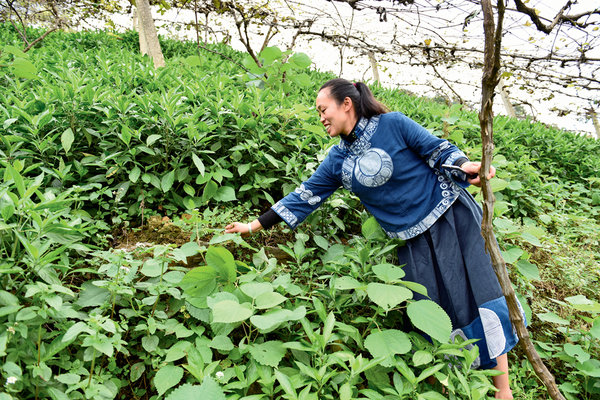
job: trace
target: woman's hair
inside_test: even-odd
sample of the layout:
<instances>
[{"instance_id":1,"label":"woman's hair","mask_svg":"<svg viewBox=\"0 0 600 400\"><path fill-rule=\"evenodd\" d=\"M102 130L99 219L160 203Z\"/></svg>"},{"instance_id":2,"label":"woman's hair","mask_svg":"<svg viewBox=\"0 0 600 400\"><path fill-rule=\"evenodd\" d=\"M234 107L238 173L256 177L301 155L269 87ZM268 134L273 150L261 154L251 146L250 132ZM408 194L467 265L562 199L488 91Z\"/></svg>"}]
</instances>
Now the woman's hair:
<instances>
[{"instance_id":1,"label":"woman's hair","mask_svg":"<svg viewBox=\"0 0 600 400\"><path fill-rule=\"evenodd\" d=\"M376 100L368 86L361 82L353 83L345 79L339 78L335 78L324 83L319 90L320 91L328 87L330 96L334 98L337 104L341 104L347 96L352 100L355 112L359 118L364 117L369 118L373 116L389 112L389 109L383 104Z\"/></svg>"}]
</instances>

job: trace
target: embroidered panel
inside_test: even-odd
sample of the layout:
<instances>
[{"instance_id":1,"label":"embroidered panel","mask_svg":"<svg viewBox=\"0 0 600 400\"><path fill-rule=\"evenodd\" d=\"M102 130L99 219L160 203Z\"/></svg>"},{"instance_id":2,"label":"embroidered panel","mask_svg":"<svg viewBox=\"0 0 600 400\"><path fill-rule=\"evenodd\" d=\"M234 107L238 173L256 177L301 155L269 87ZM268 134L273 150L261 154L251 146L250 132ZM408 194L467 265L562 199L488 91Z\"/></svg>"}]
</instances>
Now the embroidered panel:
<instances>
[{"instance_id":1,"label":"embroidered panel","mask_svg":"<svg viewBox=\"0 0 600 400\"><path fill-rule=\"evenodd\" d=\"M382 149L377 148L373 148L368 150L360 156L357 159L354 170L354 174L361 185L368 187L377 187L383 185L389 180L393 173L393 162L389 154Z\"/></svg>"},{"instance_id":2,"label":"embroidered panel","mask_svg":"<svg viewBox=\"0 0 600 400\"><path fill-rule=\"evenodd\" d=\"M344 160L342 167L342 174L341 172L342 183L345 189L352 191L352 171L354 166L354 162L357 156L350 154L348 154Z\"/></svg>"},{"instance_id":3,"label":"embroidered panel","mask_svg":"<svg viewBox=\"0 0 600 400\"><path fill-rule=\"evenodd\" d=\"M445 141L438 146L427 160L428 165L432 168L434 168L435 163L440 154L452 145L449 142Z\"/></svg>"},{"instance_id":4,"label":"embroidered panel","mask_svg":"<svg viewBox=\"0 0 600 400\"><path fill-rule=\"evenodd\" d=\"M438 177L438 183L442 191L443 198L429 214L421 221L417 224L405 230L395 232L385 231L389 238L399 238L405 240L412 238L428 230L450 207L458 197L460 192L460 187L452 181L450 181L437 171L434 172Z\"/></svg>"},{"instance_id":5,"label":"embroidered panel","mask_svg":"<svg viewBox=\"0 0 600 400\"><path fill-rule=\"evenodd\" d=\"M280 202L282 201L278 201L275 205L272 206L272 209L289 225L293 228L295 228L298 224L298 218L286 207Z\"/></svg>"},{"instance_id":6,"label":"embroidered panel","mask_svg":"<svg viewBox=\"0 0 600 400\"><path fill-rule=\"evenodd\" d=\"M295 189L295 193L299 194L301 199L304 201L308 202L309 205L314 205L318 204L321 200L321 196L314 196L312 192L312 191L306 189L303 183L300 185L301 186Z\"/></svg>"}]
</instances>

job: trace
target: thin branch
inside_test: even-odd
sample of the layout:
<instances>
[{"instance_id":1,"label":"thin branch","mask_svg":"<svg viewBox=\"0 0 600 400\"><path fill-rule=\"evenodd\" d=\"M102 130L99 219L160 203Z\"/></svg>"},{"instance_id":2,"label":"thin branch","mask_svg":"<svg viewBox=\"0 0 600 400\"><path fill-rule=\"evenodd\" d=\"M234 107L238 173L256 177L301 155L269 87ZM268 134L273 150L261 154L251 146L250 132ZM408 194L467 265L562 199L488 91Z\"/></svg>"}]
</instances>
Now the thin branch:
<instances>
[{"instance_id":1,"label":"thin branch","mask_svg":"<svg viewBox=\"0 0 600 400\"><path fill-rule=\"evenodd\" d=\"M53 32L59 29L59 27L57 26L47 30L46 32L29 44L23 51L24 53L28 52L31 48L41 41L48 35L52 32Z\"/></svg>"}]
</instances>

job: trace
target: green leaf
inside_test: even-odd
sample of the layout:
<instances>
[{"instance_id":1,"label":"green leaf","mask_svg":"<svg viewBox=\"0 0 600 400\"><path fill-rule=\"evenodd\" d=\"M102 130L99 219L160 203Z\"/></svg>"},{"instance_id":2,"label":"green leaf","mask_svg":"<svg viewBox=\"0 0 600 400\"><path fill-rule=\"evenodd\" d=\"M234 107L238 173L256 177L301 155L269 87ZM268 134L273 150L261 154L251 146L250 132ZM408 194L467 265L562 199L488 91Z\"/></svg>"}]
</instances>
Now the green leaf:
<instances>
[{"instance_id":1,"label":"green leaf","mask_svg":"<svg viewBox=\"0 0 600 400\"><path fill-rule=\"evenodd\" d=\"M71 326L65 333L65 334L62 339L63 342L69 342L73 340L81 333L89 330L87 324L81 321L80 321Z\"/></svg>"},{"instance_id":2,"label":"green leaf","mask_svg":"<svg viewBox=\"0 0 600 400\"><path fill-rule=\"evenodd\" d=\"M142 345L143 348L149 353L153 353L158 347L159 342L159 338L155 335L150 335L148 336L144 336L141 341Z\"/></svg>"},{"instance_id":3,"label":"green leaf","mask_svg":"<svg viewBox=\"0 0 600 400\"><path fill-rule=\"evenodd\" d=\"M217 183L213 180L211 179L205 186L204 188L202 197L203 201L207 201L213 198L219 188Z\"/></svg>"},{"instance_id":4,"label":"green leaf","mask_svg":"<svg viewBox=\"0 0 600 400\"><path fill-rule=\"evenodd\" d=\"M130 381L133 382L137 381L144 373L146 369L145 366L144 362L138 362L131 366L130 373Z\"/></svg>"},{"instance_id":5,"label":"green leaf","mask_svg":"<svg viewBox=\"0 0 600 400\"><path fill-rule=\"evenodd\" d=\"M199 172L201 176L204 176L205 172L205 167L203 162L202 161L196 154L192 153L192 159Z\"/></svg>"},{"instance_id":6,"label":"green leaf","mask_svg":"<svg viewBox=\"0 0 600 400\"><path fill-rule=\"evenodd\" d=\"M231 351L234 347L233 343L229 337L224 335L216 335L212 340L209 346L212 348L222 351L227 352Z\"/></svg>"},{"instance_id":7,"label":"green leaf","mask_svg":"<svg viewBox=\"0 0 600 400\"><path fill-rule=\"evenodd\" d=\"M252 306L248 303L240 304L232 300L225 300L217 303L212 306L213 316L213 322L222 323L234 323L241 322L249 318L253 315L253 311Z\"/></svg>"},{"instance_id":8,"label":"green leaf","mask_svg":"<svg viewBox=\"0 0 600 400\"><path fill-rule=\"evenodd\" d=\"M397 266L390 264L380 264L372 267L373 271L378 278L386 283L394 283L399 281L406 275L403 269Z\"/></svg>"},{"instance_id":9,"label":"green leaf","mask_svg":"<svg viewBox=\"0 0 600 400\"><path fill-rule=\"evenodd\" d=\"M281 341L268 341L261 344L254 344L250 346L250 353L254 359L260 364L269 366L277 368L280 362L285 355L286 349Z\"/></svg>"},{"instance_id":10,"label":"green leaf","mask_svg":"<svg viewBox=\"0 0 600 400\"><path fill-rule=\"evenodd\" d=\"M217 271L212 267L206 266L204 267L197 267L188 272L181 281L179 285L184 291L184 292L188 297L197 298L205 298L211 294L215 290L217 283Z\"/></svg>"},{"instance_id":11,"label":"green leaf","mask_svg":"<svg viewBox=\"0 0 600 400\"><path fill-rule=\"evenodd\" d=\"M539 270L537 266L526 260L520 260L515 264L518 270L523 276L529 280L541 280Z\"/></svg>"},{"instance_id":12,"label":"green leaf","mask_svg":"<svg viewBox=\"0 0 600 400\"><path fill-rule=\"evenodd\" d=\"M364 285L355 279L349 276L344 276L340 277L337 277L335 280L334 287L339 290L347 290L356 289Z\"/></svg>"},{"instance_id":13,"label":"green leaf","mask_svg":"<svg viewBox=\"0 0 600 400\"><path fill-rule=\"evenodd\" d=\"M206 253L206 262L208 266L213 267L217 274L217 279L230 283L234 282L236 278L237 272L236 264L232 254L228 250L223 247L217 246L210 246Z\"/></svg>"},{"instance_id":14,"label":"green leaf","mask_svg":"<svg viewBox=\"0 0 600 400\"><path fill-rule=\"evenodd\" d=\"M589 360L590 358L590 354L585 351L580 345L569 343L565 343L564 348L565 353L572 357L576 358L578 362L583 363Z\"/></svg>"},{"instance_id":15,"label":"green leaf","mask_svg":"<svg viewBox=\"0 0 600 400\"><path fill-rule=\"evenodd\" d=\"M167 173L161 178L161 190L165 193L167 193L171 189L174 182L175 176L175 171L171 171Z\"/></svg>"},{"instance_id":16,"label":"green leaf","mask_svg":"<svg viewBox=\"0 0 600 400\"><path fill-rule=\"evenodd\" d=\"M593 337L600 340L600 317L596 317L596 318L593 323L593 325L589 332Z\"/></svg>"},{"instance_id":17,"label":"green leaf","mask_svg":"<svg viewBox=\"0 0 600 400\"><path fill-rule=\"evenodd\" d=\"M250 282L240 286L240 290L245 294L253 299L255 299L259 296L263 294L268 293L273 291L273 285L269 282Z\"/></svg>"},{"instance_id":18,"label":"green leaf","mask_svg":"<svg viewBox=\"0 0 600 400\"><path fill-rule=\"evenodd\" d=\"M554 323L562 325L569 325L569 321L560 317L556 314L551 312L548 312L544 313L540 313L536 314L539 319L546 322Z\"/></svg>"},{"instance_id":19,"label":"green leaf","mask_svg":"<svg viewBox=\"0 0 600 400\"><path fill-rule=\"evenodd\" d=\"M525 252L521 249L517 247L513 247L505 251L501 251L502 256L506 263L509 264L515 264L520 258L524 253Z\"/></svg>"},{"instance_id":20,"label":"green leaf","mask_svg":"<svg viewBox=\"0 0 600 400\"><path fill-rule=\"evenodd\" d=\"M282 303L288 299L286 297L276 292L272 292L268 293L264 293L260 295L256 298L255 307L258 309L265 309L272 308Z\"/></svg>"},{"instance_id":21,"label":"green leaf","mask_svg":"<svg viewBox=\"0 0 600 400\"><path fill-rule=\"evenodd\" d=\"M214 200L222 202L226 202L233 201L237 200L234 188L230 186L223 186L218 188L214 196L213 197Z\"/></svg>"},{"instance_id":22,"label":"green leaf","mask_svg":"<svg viewBox=\"0 0 600 400\"><path fill-rule=\"evenodd\" d=\"M167 365L158 370L154 379L154 384L158 392L159 396L164 394L167 390L179 383L183 376L183 368L176 366L171 365Z\"/></svg>"},{"instance_id":23,"label":"green leaf","mask_svg":"<svg viewBox=\"0 0 600 400\"><path fill-rule=\"evenodd\" d=\"M103 305L107 302L110 297L110 291L105 288L96 286L92 284L89 280L88 282L83 283L82 287L79 293L79 297L75 303L81 307L91 307Z\"/></svg>"},{"instance_id":24,"label":"green leaf","mask_svg":"<svg viewBox=\"0 0 600 400\"><path fill-rule=\"evenodd\" d=\"M299 68L304 69L309 67L312 63L310 57L306 54L302 52L297 52L290 57L289 61Z\"/></svg>"},{"instance_id":25,"label":"green leaf","mask_svg":"<svg viewBox=\"0 0 600 400\"><path fill-rule=\"evenodd\" d=\"M264 59L265 65L269 65L270 64L277 59L281 58L282 57L282 53L280 49L278 47L274 46L270 46L262 50L259 56Z\"/></svg>"},{"instance_id":26,"label":"green leaf","mask_svg":"<svg viewBox=\"0 0 600 400\"><path fill-rule=\"evenodd\" d=\"M61 141L63 148L67 154L68 154L74 141L74 136L73 132L71 128L67 128L61 135Z\"/></svg>"},{"instance_id":27,"label":"green leaf","mask_svg":"<svg viewBox=\"0 0 600 400\"><path fill-rule=\"evenodd\" d=\"M162 136L157 134L154 134L147 137L146 142L147 146L150 147L157 141L160 139L161 139Z\"/></svg>"},{"instance_id":28,"label":"green leaf","mask_svg":"<svg viewBox=\"0 0 600 400\"><path fill-rule=\"evenodd\" d=\"M387 312L401 303L412 298L412 291L403 286L399 286L377 283L369 283L367 287L367 293L369 298L375 303Z\"/></svg>"},{"instance_id":29,"label":"green leaf","mask_svg":"<svg viewBox=\"0 0 600 400\"><path fill-rule=\"evenodd\" d=\"M419 366L431 363L433 359L433 355L428 351L423 350L419 350L414 353L412 358L414 366Z\"/></svg>"},{"instance_id":30,"label":"green leaf","mask_svg":"<svg viewBox=\"0 0 600 400\"><path fill-rule=\"evenodd\" d=\"M129 175L129 179L132 183L136 183L140 177L141 171L139 167L135 166L130 172Z\"/></svg>"},{"instance_id":31,"label":"green leaf","mask_svg":"<svg viewBox=\"0 0 600 400\"><path fill-rule=\"evenodd\" d=\"M381 362L381 365L388 367L393 365L393 356L397 354L404 354L410 351L412 346L409 338L407 334L399 330L391 330L375 331L366 338L364 344L367 349L372 355L375 358L385 357L385 360Z\"/></svg>"},{"instance_id":32,"label":"green leaf","mask_svg":"<svg viewBox=\"0 0 600 400\"><path fill-rule=\"evenodd\" d=\"M202 65L202 61L200 57L196 55L192 55L185 58L185 60L184 60L187 65L191 67L200 66Z\"/></svg>"},{"instance_id":33,"label":"green leaf","mask_svg":"<svg viewBox=\"0 0 600 400\"><path fill-rule=\"evenodd\" d=\"M55 379L60 382L69 386L77 384L81 379L81 376L76 374L70 373L65 373L67 374L62 374L55 376Z\"/></svg>"},{"instance_id":34,"label":"green leaf","mask_svg":"<svg viewBox=\"0 0 600 400\"><path fill-rule=\"evenodd\" d=\"M379 224L374 217L369 217L362 225L361 229L364 237L369 240L380 239L386 238Z\"/></svg>"},{"instance_id":35,"label":"green leaf","mask_svg":"<svg viewBox=\"0 0 600 400\"><path fill-rule=\"evenodd\" d=\"M161 275L166 269L167 265L164 260L156 259L149 259L145 261L140 271L144 275L148 277L157 277Z\"/></svg>"},{"instance_id":36,"label":"green leaf","mask_svg":"<svg viewBox=\"0 0 600 400\"><path fill-rule=\"evenodd\" d=\"M452 329L452 325L450 319L444 310L437 304L430 300L420 300L415 302L410 303L407 308L407 313L410 318L413 325L441 343L445 343L449 340Z\"/></svg>"},{"instance_id":37,"label":"green leaf","mask_svg":"<svg viewBox=\"0 0 600 400\"><path fill-rule=\"evenodd\" d=\"M164 362L172 362L180 359L186 356L190 347L192 346L192 343L185 341L179 341L169 348L165 355Z\"/></svg>"},{"instance_id":38,"label":"green leaf","mask_svg":"<svg viewBox=\"0 0 600 400\"><path fill-rule=\"evenodd\" d=\"M33 79L37 78L37 74L38 72L36 66L32 62L25 58L18 57L13 60L12 66L15 76L19 78L29 79Z\"/></svg>"},{"instance_id":39,"label":"green leaf","mask_svg":"<svg viewBox=\"0 0 600 400\"><path fill-rule=\"evenodd\" d=\"M302 319L306 314L306 308L303 306L299 306L296 310L292 311L287 309L282 309L272 310L260 315L253 315L250 319L252 324L262 331L269 331L277 327L281 324L288 321L296 321Z\"/></svg>"}]
</instances>

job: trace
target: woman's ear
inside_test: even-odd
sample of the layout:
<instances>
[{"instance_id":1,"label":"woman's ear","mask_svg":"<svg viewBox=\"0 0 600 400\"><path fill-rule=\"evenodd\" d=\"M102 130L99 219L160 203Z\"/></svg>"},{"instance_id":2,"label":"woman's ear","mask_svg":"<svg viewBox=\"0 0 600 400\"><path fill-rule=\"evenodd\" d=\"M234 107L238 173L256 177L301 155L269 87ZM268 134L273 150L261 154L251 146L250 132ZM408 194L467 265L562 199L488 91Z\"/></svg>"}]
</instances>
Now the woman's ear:
<instances>
[{"instance_id":1,"label":"woman's ear","mask_svg":"<svg viewBox=\"0 0 600 400\"><path fill-rule=\"evenodd\" d=\"M353 103L350 97L346 97L344 98L343 107L344 111L348 111L353 107Z\"/></svg>"}]
</instances>

